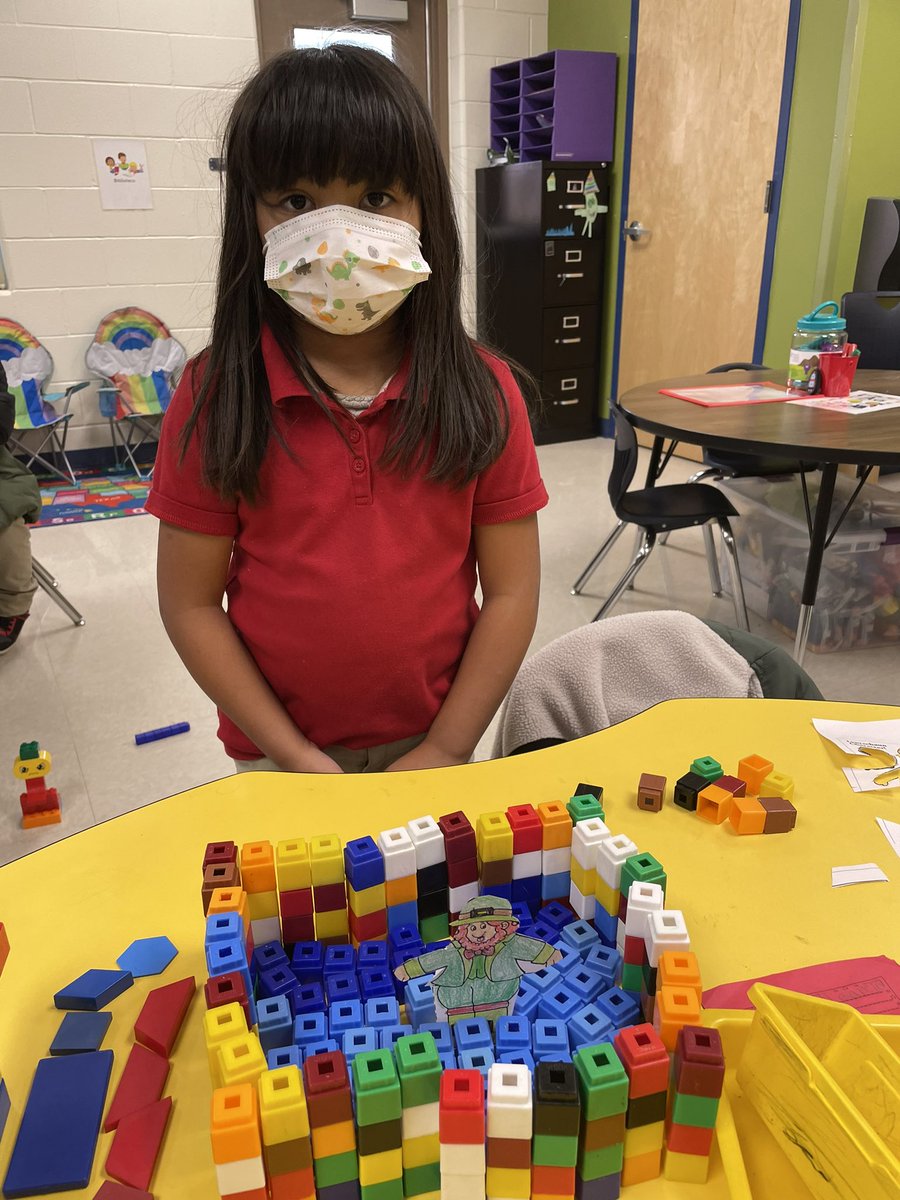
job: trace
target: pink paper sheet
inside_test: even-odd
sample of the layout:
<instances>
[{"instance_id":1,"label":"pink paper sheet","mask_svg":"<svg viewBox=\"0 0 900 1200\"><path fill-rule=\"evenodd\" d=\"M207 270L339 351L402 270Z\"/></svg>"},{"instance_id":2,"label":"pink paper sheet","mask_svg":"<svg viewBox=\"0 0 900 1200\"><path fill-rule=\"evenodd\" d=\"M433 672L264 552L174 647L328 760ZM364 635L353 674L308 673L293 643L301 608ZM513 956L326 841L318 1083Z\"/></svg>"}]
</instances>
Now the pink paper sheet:
<instances>
[{"instance_id":1,"label":"pink paper sheet","mask_svg":"<svg viewBox=\"0 0 900 1200\"><path fill-rule=\"evenodd\" d=\"M754 1008L746 993L754 982L763 982L805 994L847 1004L865 1014L900 1015L900 967L895 961L883 956L831 962L717 986L703 992L703 1008L742 1009Z\"/></svg>"}]
</instances>

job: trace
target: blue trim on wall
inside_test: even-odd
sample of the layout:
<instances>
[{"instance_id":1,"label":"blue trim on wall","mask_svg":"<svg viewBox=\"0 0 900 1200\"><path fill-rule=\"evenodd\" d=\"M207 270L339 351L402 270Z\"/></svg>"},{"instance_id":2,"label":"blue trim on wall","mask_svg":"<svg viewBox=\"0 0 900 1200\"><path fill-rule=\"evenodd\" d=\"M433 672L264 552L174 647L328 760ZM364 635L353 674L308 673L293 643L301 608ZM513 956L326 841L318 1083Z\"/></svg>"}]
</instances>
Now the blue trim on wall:
<instances>
[{"instance_id":1,"label":"blue trim on wall","mask_svg":"<svg viewBox=\"0 0 900 1200\"><path fill-rule=\"evenodd\" d=\"M621 224L615 234L619 239L612 364L611 371L611 398L616 402L618 398L619 357L622 319L622 309L624 288L626 243L622 232L627 218L630 187L630 177L634 108L634 96L637 60L637 43L640 0L632 0L629 39L628 68L626 96L626 109L622 166L621 209ZM602 433L606 436L614 436L614 421L609 415L602 419Z\"/></svg>"},{"instance_id":2,"label":"blue trim on wall","mask_svg":"<svg viewBox=\"0 0 900 1200\"><path fill-rule=\"evenodd\" d=\"M802 0L791 0L788 21L782 90L773 167L772 185L759 297L757 320L752 358L753 362L763 362L769 306L769 300L773 273L776 241L788 137L796 63Z\"/></svg>"}]
</instances>

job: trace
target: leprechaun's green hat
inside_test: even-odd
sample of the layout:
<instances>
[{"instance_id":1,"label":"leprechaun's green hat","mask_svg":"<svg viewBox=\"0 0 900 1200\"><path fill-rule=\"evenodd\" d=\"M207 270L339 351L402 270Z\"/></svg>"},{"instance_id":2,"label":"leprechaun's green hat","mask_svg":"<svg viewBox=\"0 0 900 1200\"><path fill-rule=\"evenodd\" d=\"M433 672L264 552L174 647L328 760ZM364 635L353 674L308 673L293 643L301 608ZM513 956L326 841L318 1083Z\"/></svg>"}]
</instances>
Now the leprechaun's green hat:
<instances>
[{"instance_id":1,"label":"leprechaun's green hat","mask_svg":"<svg viewBox=\"0 0 900 1200\"><path fill-rule=\"evenodd\" d=\"M474 921L499 922L519 922L513 911L510 901L505 899L484 894L466 902L460 910L458 918L450 922L451 927L462 925Z\"/></svg>"}]
</instances>

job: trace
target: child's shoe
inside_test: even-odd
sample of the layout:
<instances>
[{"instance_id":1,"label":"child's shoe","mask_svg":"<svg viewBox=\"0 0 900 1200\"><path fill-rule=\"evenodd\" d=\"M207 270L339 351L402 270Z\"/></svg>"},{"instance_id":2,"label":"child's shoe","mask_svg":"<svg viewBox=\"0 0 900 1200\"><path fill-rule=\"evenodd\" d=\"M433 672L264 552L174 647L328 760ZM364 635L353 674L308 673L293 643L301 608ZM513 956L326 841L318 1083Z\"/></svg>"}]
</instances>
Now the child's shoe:
<instances>
[{"instance_id":1,"label":"child's shoe","mask_svg":"<svg viewBox=\"0 0 900 1200\"><path fill-rule=\"evenodd\" d=\"M13 646L18 638L22 628L29 615L29 613L7 617L0 617L0 655L7 653Z\"/></svg>"}]
</instances>

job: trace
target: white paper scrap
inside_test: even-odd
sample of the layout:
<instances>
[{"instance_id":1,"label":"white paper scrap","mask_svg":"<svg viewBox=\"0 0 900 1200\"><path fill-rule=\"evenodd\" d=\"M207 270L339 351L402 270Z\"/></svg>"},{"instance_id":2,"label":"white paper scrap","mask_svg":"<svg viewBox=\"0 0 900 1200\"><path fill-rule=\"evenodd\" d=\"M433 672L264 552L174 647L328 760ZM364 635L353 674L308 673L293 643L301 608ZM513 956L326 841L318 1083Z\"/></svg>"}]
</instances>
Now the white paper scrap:
<instances>
[{"instance_id":1,"label":"white paper scrap","mask_svg":"<svg viewBox=\"0 0 900 1200\"><path fill-rule=\"evenodd\" d=\"M814 728L824 737L846 753L858 757L858 763L841 769L854 792L876 792L900 787L900 720L865 722L853 722L813 719Z\"/></svg>"},{"instance_id":2,"label":"white paper scrap","mask_svg":"<svg viewBox=\"0 0 900 1200\"><path fill-rule=\"evenodd\" d=\"M884 834L895 853L900 857L900 823L890 821L884 818L876 818L876 823Z\"/></svg>"},{"instance_id":3,"label":"white paper scrap","mask_svg":"<svg viewBox=\"0 0 900 1200\"><path fill-rule=\"evenodd\" d=\"M838 887L867 882L889 882L888 878L884 872L874 863L832 867L832 887Z\"/></svg>"}]
</instances>

